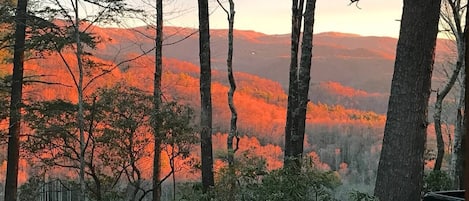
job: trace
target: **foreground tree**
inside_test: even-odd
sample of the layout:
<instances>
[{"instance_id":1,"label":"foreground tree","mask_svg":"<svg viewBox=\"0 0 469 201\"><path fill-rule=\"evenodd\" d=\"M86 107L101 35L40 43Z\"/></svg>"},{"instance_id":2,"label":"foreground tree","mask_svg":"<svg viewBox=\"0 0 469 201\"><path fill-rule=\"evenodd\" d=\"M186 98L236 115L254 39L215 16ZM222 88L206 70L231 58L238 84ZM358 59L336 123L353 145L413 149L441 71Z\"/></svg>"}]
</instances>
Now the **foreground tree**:
<instances>
[{"instance_id":1,"label":"foreground tree","mask_svg":"<svg viewBox=\"0 0 469 201\"><path fill-rule=\"evenodd\" d=\"M201 129L200 133L201 141L201 150L202 172L202 179L203 191L207 192L210 188L214 186L213 161L212 142L212 113L211 90L211 72L210 39L209 16L208 0L198 0L199 22L199 40L200 78L201 111L201 119L200 125Z\"/></svg>"},{"instance_id":2,"label":"foreground tree","mask_svg":"<svg viewBox=\"0 0 469 201\"><path fill-rule=\"evenodd\" d=\"M19 140L21 124L22 93L23 89L24 56L25 48L26 24L27 16L26 12L28 0L18 0L15 18L15 38L13 62L13 73L12 77L10 107L9 121L8 142L7 165L7 169L5 187L5 201L17 201L18 178L19 150L20 149Z\"/></svg>"},{"instance_id":3,"label":"foreground tree","mask_svg":"<svg viewBox=\"0 0 469 201\"><path fill-rule=\"evenodd\" d=\"M288 99L287 120L285 130L285 147L284 168L292 168L298 171L301 166L301 162L303 154L303 149L305 129L306 111L308 102L308 98L310 75L312 52L313 31L315 7L316 1L314 0L307 0L305 10L303 15L304 0L294 0L292 8L292 24L291 47L290 73ZM299 66L298 64L298 60L301 23L304 14L304 27L302 41L301 58Z\"/></svg>"},{"instance_id":4,"label":"foreground tree","mask_svg":"<svg viewBox=\"0 0 469 201\"><path fill-rule=\"evenodd\" d=\"M468 161L469 153L469 141L468 137L469 129L469 113L465 112L464 114L465 130L465 134L462 135L462 147L463 153L462 155L465 160L462 161L464 161L463 168L464 166L463 172L464 178L463 183L465 191L465 200L469 200L469 159ZM468 62L465 62L465 79L464 77L465 85L465 111L468 111L469 111L469 99L466 97L469 97L469 77L466 75L469 75L469 66ZM469 32L466 27L464 37L465 35L465 61L469 61ZM466 11L466 16L465 21L468 22L469 20L469 16Z\"/></svg>"},{"instance_id":5,"label":"foreground tree","mask_svg":"<svg viewBox=\"0 0 469 201\"><path fill-rule=\"evenodd\" d=\"M465 51L465 43L464 45L465 35L463 15L466 11L467 1L453 0L443 0L441 19L447 26L447 28L453 37L457 48L457 57L453 73L448 84L450 83L455 73L459 69L459 98L457 102L455 128L452 146L450 174L454 183L453 187L457 189L462 189L464 180L463 175L463 154L461 142L464 133L463 116L465 97L464 92L465 94L464 84L465 72L460 70L464 64L465 59L464 55ZM442 137L438 132L439 127L437 118L435 121L435 128L437 133L438 151L437 160L434 167L436 170L443 159L438 160L439 158L443 158L444 154L444 142ZM437 106L439 102L439 98L438 95L435 105L435 114L439 113ZM440 95L441 99L445 97Z\"/></svg>"},{"instance_id":6,"label":"foreground tree","mask_svg":"<svg viewBox=\"0 0 469 201\"><path fill-rule=\"evenodd\" d=\"M235 5L233 0L229 0L229 9L226 9L220 1L221 0L217 0L218 3L226 13L229 27L228 32L228 47L227 64L228 78L230 86L228 93L228 105L230 109L231 114L230 125L230 130L227 139L227 150L228 172L230 181L228 183L229 194L228 199L234 201L235 197L234 193L236 185L236 177L234 163L235 162L234 155L238 148L239 138L237 134L237 120L238 116L234 102L234 94L236 90L236 83L234 78L233 69L233 52L234 30L234 20L235 12L234 7ZM235 137L236 139L236 145L233 144Z\"/></svg>"},{"instance_id":7,"label":"foreground tree","mask_svg":"<svg viewBox=\"0 0 469 201\"><path fill-rule=\"evenodd\" d=\"M162 101L162 92L161 88L162 70L163 70L162 63L162 53L163 31L163 0L156 0L156 25L155 48L155 64L153 98L153 111L152 124L154 139L153 175L152 182L153 189L152 194L152 201L159 201L161 198L161 183L160 179L161 173L161 148L163 137L161 134L160 127L161 125L159 121L157 121L157 114L160 110Z\"/></svg>"},{"instance_id":8,"label":"foreground tree","mask_svg":"<svg viewBox=\"0 0 469 201\"><path fill-rule=\"evenodd\" d=\"M77 115L77 128L79 129L80 147L80 177L81 195L80 199L86 200L85 165L85 152L88 140L85 135L84 121L84 104L85 90L97 79L111 72L121 64L129 61L123 61L116 65L112 65L95 62L92 57L93 54L87 50L95 48L100 39L98 36L92 33L92 27L97 24L102 23L119 23L119 17L123 17L124 13L135 12L139 11L129 7L126 1L122 0L107 0L103 1L95 0L73 0L69 2L65 2L58 0L50 0L46 6L37 12L40 13L42 18L49 21L49 29L41 33L50 38L44 42L51 46L51 50L59 54L70 75L77 93L78 110ZM68 60L65 54L71 50L74 54L76 60ZM56 19L63 19L64 23L53 24ZM82 15L82 12L87 14Z\"/></svg>"},{"instance_id":9,"label":"foreground tree","mask_svg":"<svg viewBox=\"0 0 469 201\"><path fill-rule=\"evenodd\" d=\"M159 128L162 132L162 152L166 153L168 157L170 169L170 172L160 179L160 184L171 176L173 188L173 200L176 200L176 172L182 170L178 166L177 162L183 163L183 166L187 167L193 166L190 151L192 151L193 146L199 140L195 133L193 118L193 111L190 107L177 104L176 102L171 102L162 104L158 115L161 127Z\"/></svg>"},{"instance_id":10,"label":"foreground tree","mask_svg":"<svg viewBox=\"0 0 469 201\"><path fill-rule=\"evenodd\" d=\"M144 183L143 171L140 165L143 158L150 157L150 153L145 151L151 143L150 126L150 121L151 115L148 109L151 105L151 96L140 90L135 88L126 86L125 84L120 83L111 88L102 89L98 90L94 103L94 107L90 108L90 113L94 114L101 120L96 122L97 125L93 133L101 144L91 150L98 156L98 160L91 158L86 160L95 160L99 168L99 159L102 159L104 162L101 170L112 170L112 174L105 178L116 183L121 181L121 174L125 176L128 188L131 192L126 195L126 200L133 201L141 200L147 195ZM113 187L111 182L107 183L103 182L105 187ZM110 192L119 192L119 190L111 188ZM98 127L102 125L106 128L102 130ZM101 149L107 150L103 153ZM102 132L101 136L98 135Z\"/></svg>"},{"instance_id":11,"label":"foreground tree","mask_svg":"<svg viewBox=\"0 0 469 201\"><path fill-rule=\"evenodd\" d=\"M117 84L114 88L100 90L84 101L84 126L87 139L86 153L84 160L86 177L91 178L86 187L90 197L98 201L109 199L121 192L116 187L124 176L128 179L129 184L135 188L134 200L138 192L142 191L141 185L143 180L141 173L137 165L142 158L148 155L145 150L150 141L149 130L149 124L150 115L148 109L151 105L151 97L140 90ZM35 167L39 167L41 171L67 170L71 172L79 172L81 157L79 132L76 119L79 106L62 100L55 100L46 102L40 102L29 105L26 109L25 119L32 131L24 145L29 161L34 162ZM64 179L57 175L54 179ZM55 175L48 173L53 177Z\"/></svg>"},{"instance_id":12,"label":"foreground tree","mask_svg":"<svg viewBox=\"0 0 469 201\"><path fill-rule=\"evenodd\" d=\"M394 200L409 201L420 200L423 179L424 157L427 127L427 118L428 102L431 89L431 79L434 60L434 56L441 0L404 0L404 4L399 38L396 53L396 58L388 109L381 155L379 163L375 191L375 195L382 201L390 201Z\"/></svg>"}]
</instances>

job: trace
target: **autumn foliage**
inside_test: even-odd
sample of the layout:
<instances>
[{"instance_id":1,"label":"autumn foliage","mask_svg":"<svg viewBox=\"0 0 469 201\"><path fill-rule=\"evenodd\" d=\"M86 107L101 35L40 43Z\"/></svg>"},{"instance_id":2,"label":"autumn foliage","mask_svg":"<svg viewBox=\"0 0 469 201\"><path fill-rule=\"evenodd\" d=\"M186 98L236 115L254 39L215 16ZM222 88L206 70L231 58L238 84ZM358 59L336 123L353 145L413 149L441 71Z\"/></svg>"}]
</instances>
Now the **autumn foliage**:
<instances>
[{"instance_id":1,"label":"autumn foliage","mask_svg":"<svg viewBox=\"0 0 469 201\"><path fill-rule=\"evenodd\" d=\"M318 168L341 171L345 174L353 174L352 170L348 172L344 169L356 166L356 158L354 154L365 152L375 156L385 119L383 115L354 109L350 109L340 105L330 105L310 102L308 105L305 149L317 162ZM236 73L239 91L235 94L234 100L239 112L239 119L238 123L241 136L239 143L240 153L247 150L266 159L267 168L271 170L280 168L283 155L282 151L286 109L286 94L280 84L267 79L244 73ZM45 59L31 60L26 63L26 75L41 75L40 80L58 84L32 84L26 86L26 99L31 101L62 99L75 102L76 92L73 88L70 76L62 62L56 62L61 59L58 55L52 54ZM196 110L200 107L198 83L198 67L190 63L172 59L164 59L164 67L162 88L165 100L174 101L190 106ZM154 60L150 57L144 56L119 68L92 84L85 92L88 96L99 87L109 87L118 82L122 82L150 93L152 84L152 67ZM226 95L228 91L228 83L224 72L214 70L212 88L214 113L214 132L219 133L214 135L214 150L220 154L225 148L226 134L228 130L230 115ZM327 83L330 92L341 94L345 97L367 96L366 92L346 88L336 83ZM190 171L186 168L181 168L187 171L176 173L188 179L196 179L198 174ZM169 172L168 157L163 155L163 172ZM112 66L112 62L93 57L92 60ZM372 139L366 144L355 144L364 138ZM70 59L73 65L73 54L65 54L65 59ZM150 164L140 164L144 170L150 168ZM87 72L91 75L99 73L91 69ZM224 162L220 159L216 164L220 167ZM368 150L356 150L358 145ZM149 159L142 158L143 162L150 163ZM136 55L127 55L130 59ZM145 150L152 150L151 145ZM186 164L182 160L179 164ZM151 176L146 173L145 177ZM371 171L372 167L366 169Z\"/></svg>"},{"instance_id":2,"label":"autumn foliage","mask_svg":"<svg viewBox=\"0 0 469 201\"><path fill-rule=\"evenodd\" d=\"M360 108L364 100L374 104L384 98L381 94L369 93L344 86L335 82L325 82L313 85L308 106L306 122L305 151L315 162L320 169L336 171L343 177L356 180L360 182L370 183L374 176L376 167L372 161L377 159L380 148L380 141L385 119L384 115ZM235 72L236 81L238 86L234 99L238 112L238 128L240 135L238 155L248 151L252 154L263 157L266 161L267 170L274 170L282 167L287 95L280 83L254 75L241 72ZM84 92L88 99L97 89L110 87L119 82L139 89L151 95L153 82L154 59L151 55L139 57L140 53L135 51L121 55L111 55L110 48L129 40L137 40L137 36L128 32L124 35L119 35L119 29L107 29L95 28L104 40L97 48L95 57L91 56L86 59L101 64L101 68L90 68L86 70L85 83L89 82L92 77L102 73L102 67L111 68L123 60L130 60L104 76L97 79L88 86ZM62 59L67 60L70 65L76 64L74 52L63 52L64 58L54 53L48 54L42 59L28 60L25 65L25 73L31 82L25 86L25 99L27 103L60 99L76 103L77 92L69 73ZM162 81L163 101L176 101L180 104L192 107L195 114L199 114L200 103L199 88L199 68L192 63L170 58L163 58L164 69ZM225 70L212 70L213 132L213 144L217 159L216 170L226 165L222 155L226 150L226 133L228 132L230 115L226 95L228 91L228 81ZM196 166L199 159L197 147L193 147L191 157L175 159L180 170L175 174L183 180L196 180L200 173L189 166ZM142 175L146 178L150 178L151 156L144 156L137 165L144 170ZM171 171L168 153L164 152L162 156L162 170L165 175ZM263 43L258 33L246 33L240 36L255 43ZM9 71L12 66L1 64L0 71ZM151 143L145 149L149 154L153 148ZM199 122L196 115L194 122ZM172 150L170 145L166 150ZM70 69L77 69L73 65Z\"/></svg>"}]
</instances>

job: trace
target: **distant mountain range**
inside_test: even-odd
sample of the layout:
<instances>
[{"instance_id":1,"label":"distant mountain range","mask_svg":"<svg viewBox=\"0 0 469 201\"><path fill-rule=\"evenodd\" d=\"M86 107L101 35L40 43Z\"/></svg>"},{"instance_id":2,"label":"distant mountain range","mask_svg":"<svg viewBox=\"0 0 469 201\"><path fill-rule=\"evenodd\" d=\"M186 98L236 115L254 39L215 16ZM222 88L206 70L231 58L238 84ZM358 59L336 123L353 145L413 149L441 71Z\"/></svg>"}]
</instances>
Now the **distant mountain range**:
<instances>
[{"instance_id":1,"label":"distant mountain range","mask_svg":"<svg viewBox=\"0 0 469 201\"><path fill-rule=\"evenodd\" d=\"M310 100L316 103L324 103L330 105L342 105L348 108L373 111L382 114L386 111L388 95L392 76L397 39L388 37L376 37L334 32L314 34L313 61L311 73L311 81ZM290 35L269 35L252 31L236 31L234 45L234 70L258 76L279 83L286 93L288 88L288 76L290 52ZM154 30L146 27L141 27L130 29L93 27L92 31L101 37L102 42L95 53L98 58L114 62L118 62L152 49L154 45ZM174 27L165 27L164 43L163 52L164 57L190 63L195 65L199 64L198 36L197 30L193 29ZM211 43L212 69L226 71L227 41L227 30L211 30ZM447 40L438 40L437 57L439 61L443 61L451 55L451 42Z\"/></svg>"}]
</instances>

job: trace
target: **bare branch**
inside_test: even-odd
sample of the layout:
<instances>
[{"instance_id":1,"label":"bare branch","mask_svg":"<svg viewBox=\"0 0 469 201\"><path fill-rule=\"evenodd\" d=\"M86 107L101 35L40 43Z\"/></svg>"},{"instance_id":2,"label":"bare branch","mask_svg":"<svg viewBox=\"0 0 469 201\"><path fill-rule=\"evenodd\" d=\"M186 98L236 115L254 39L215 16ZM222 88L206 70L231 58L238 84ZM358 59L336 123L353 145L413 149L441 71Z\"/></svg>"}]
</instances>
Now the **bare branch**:
<instances>
[{"instance_id":1,"label":"bare branch","mask_svg":"<svg viewBox=\"0 0 469 201\"><path fill-rule=\"evenodd\" d=\"M73 87L69 85L68 85L58 82L52 82L40 80L31 79L34 78L43 77L52 76L50 75L33 75L31 76L24 76L25 81L23 82L26 83L36 83L50 85L59 85L67 87Z\"/></svg>"},{"instance_id":2,"label":"bare branch","mask_svg":"<svg viewBox=\"0 0 469 201\"><path fill-rule=\"evenodd\" d=\"M120 62L115 65L109 69L103 70L104 71L100 74L94 77L87 82L83 89L83 91L87 89L93 82L95 80L103 76L108 74L123 64L134 61L144 56L153 51L156 47L154 47L150 49L137 56Z\"/></svg>"},{"instance_id":3,"label":"bare branch","mask_svg":"<svg viewBox=\"0 0 469 201\"><path fill-rule=\"evenodd\" d=\"M49 85L60 85L66 87L71 87L73 86L63 84L58 82L52 82L37 80L26 80L28 81L24 81L24 83L35 83Z\"/></svg>"},{"instance_id":4,"label":"bare branch","mask_svg":"<svg viewBox=\"0 0 469 201\"><path fill-rule=\"evenodd\" d=\"M181 39L177 40L173 42L168 43L164 43L163 46L165 46L174 45L179 43L185 40L198 33L198 29L196 30L195 30L189 34L185 36ZM138 29L134 29L132 30L140 34L146 38L149 39L154 40L153 36L150 36L141 31L137 30ZM163 41L168 39L180 32L178 31L166 37Z\"/></svg>"},{"instance_id":5,"label":"bare branch","mask_svg":"<svg viewBox=\"0 0 469 201\"><path fill-rule=\"evenodd\" d=\"M67 69L73 80L76 87L78 88L78 83L75 75L72 70L70 65L67 61L57 45L57 44L54 43L55 48L56 48L59 55L61 59L64 63Z\"/></svg>"},{"instance_id":6,"label":"bare branch","mask_svg":"<svg viewBox=\"0 0 469 201\"><path fill-rule=\"evenodd\" d=\"M229 11L226 9L220 1L221 0L217 0L217 2L219 5L229 17L230 14Z\"/></svg>"},{"instance_id":7,"label":"bare branch","mask_svg":"<svg viewBox=\"0 0 469 201\"><path fill-rule=\"evenodd\" d=\"M181 42L185 40L198 33L198 30L195 30L195 31L184 37L183 38L173 42L169 43L162 44L164 45L162 46L167 46L176 44Z\"/></svg>"},{"instance_id":8,"label":"bare branch","mask_svg":"<svg viewBox=\"0 0 469 201\"><path fill-rule=\"evenodd\" d=\"M355 3L356 7L359 9L361 9L358 5L359 0L350 0L351 2L350 1L349 6Z\"/></svg>"}]
</instances>

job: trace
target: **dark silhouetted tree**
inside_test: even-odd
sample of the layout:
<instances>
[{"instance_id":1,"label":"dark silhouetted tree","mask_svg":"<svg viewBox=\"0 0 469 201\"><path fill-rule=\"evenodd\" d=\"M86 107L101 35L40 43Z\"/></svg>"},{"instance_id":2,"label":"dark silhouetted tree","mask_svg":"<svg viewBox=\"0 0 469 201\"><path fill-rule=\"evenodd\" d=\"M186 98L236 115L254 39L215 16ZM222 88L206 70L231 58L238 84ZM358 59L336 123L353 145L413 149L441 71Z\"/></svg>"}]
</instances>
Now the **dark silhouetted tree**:
<instances>
[{"instance_id":1,"label":"dark silhouetted tree","mask_svg":"<svg viewBox=\"0 0 469 201\"><path fill-rule=\"evenodd\" d=\"M162 101L162 96L161 83L163 66L162 65L162 52L163 30L163 0L156 0L156 25L155 48L155 64L153 98L153 113L152 123L154 138L153 176L152 181L153 188L152 195L152 200L157 201L161 200L161 183L160 179L161 173L161 160L160 156L161 154L162 138L161 131L160 127L161 125L156 116L160 109Z\"/></svg>"},{"instance_id":2,"label":"dark silhouetted tree","mask_svg":"<svg viewBox=\"0 0 469 201\"><path fill-rule=\"evenodd\" d=\"M469 156L469 141L468 137L469 129L469 114L468 112L464 112L465 132L462 136L462 142L461 140L462 145L463 159L465 159L463 165L463 173L464 177L463 184L465 192L465 200L469 200L469 186L469 160L467 159ZM465 62L465 76L464 80L465 84L465 111L469 111L469 99L466 97L469 97L469 77L466 75L469 75L469 63ZM469 61L469 32L467 29L467 25L465 31L464 37L465 35L465 61L468 61ZM466 16L465 21L468 22L469 20L469 16L466 11Z\"/></svg>"},{"instance_id":3,"label":"dark silhouetted tree","mask_svg":"<svg viewBox=\"0 0 469 201\"><path fill-rule=\"evenodd\" d=\"M211 72L210 39L209 16L208 0L198 0L199 32L199 44L200 74L200 85L201 107L201 119L200 125L201 129L200 133L201 141L201 150L202 172L202 183L204 192L208 192L209 188L214 187L213 161L212 142L212 111L211 88Z\"/></svg>"},{"instance_id":4,"label":"dark silhouetted tree","mask_svg":"<svg viewBox=\"0 0 469 201\"><path fill-rule=\"evenodd\" d=\"M5 187L5 201L17 201L18 177L19 156L20 142L19 142L21 123L21 109L23 104L22 102L23 82L24 60L27 12L27 0L18 0L15 18L15 29L14 38L15 38L13 62L13 72L11 84L11 95L9 121L8 142L7 163L7 167Z\"/></svg>"},{"instance_id":5,"label":"dark silhouetted tree","mask_svg":"<svg viewBox=\"0 0 469 201\"><path fill-rule=\"evenodd\" d=\"M440 10L440 0L404 0L400 32L396 53L396 57L389 101L381 155L379 163L375 191L375 195L382 201L389 201L393 200L408 201L420 200L423 183L424 156L427 131L428 102L431 90L431 82Z\"/></svg>"},{"instance_id":6,"label":"dark silhouetted tree","mask_svg":"<svg viewBox=\"0 0 469 201\"><path fill-rule=\"evenodd\" d=\"M228 78L230 86L228 93L228 103L230 110L231 114L230 123L230 130L228 134L227 141L227 150L228 172L230 181L228 182L229 186L228 185L229 190L228 191L229 195L228 198L230 201L234 201L235 197L234 193L236 185L236 179L234 163L235 162L234 155L238 148L239 138L237 134L237 120L238 116L234 102L234 94L236 90L236 83L234 78L233 69L233 49L234 27L234 20L235 12L234 7L235 5L233 0L229 0L229 9L226 9L221 2L217 0L218 3L226 13L229 26L228 31L228 47L227 64ZM233 145L234 139L236 137L236 146Z\"/></svg>"},{"instance_id":7,"label":"dark silhouetted tree","mask_svg":"<svg viewBox=\"0 0 469 201\"><path fill-rule=\"evenodd\" d=\"M309 87L312 52L313 31L315 7L316 1L314 0L307 0L304 13L303 14L304 0L299 0L293 1L292 12L291 54L290 67L290 73L288 99L287 120L285 130L285 149L284 168L292 168L297 170L301 167L301 163L303 151L305 128L306 112L308 101L308 95ZM303 16L304 14L304 26L301 49L301 55L300 64L298 61L300 33Z\"/></svg>"}]
</instances>

